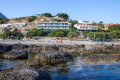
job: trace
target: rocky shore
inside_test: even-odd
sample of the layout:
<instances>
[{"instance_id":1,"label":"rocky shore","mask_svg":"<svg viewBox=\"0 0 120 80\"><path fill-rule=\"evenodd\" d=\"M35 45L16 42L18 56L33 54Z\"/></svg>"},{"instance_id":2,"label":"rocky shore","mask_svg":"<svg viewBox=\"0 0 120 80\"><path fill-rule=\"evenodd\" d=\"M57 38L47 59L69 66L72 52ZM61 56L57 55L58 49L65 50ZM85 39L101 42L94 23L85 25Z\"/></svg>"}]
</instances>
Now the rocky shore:
<instances>
[{"instance_id":1,"label":"rocky shore","mask_svg":"<svg viewBox=\"0 0 120 80\"><path fill-rule=\"evenodd\" d=\"M74 53L80 55L78 54L82 53L82 55L87 54L87 56L83 57L83 60L85 64L103 63L115 62L119 62L120 60L120 53L119 55L120 48L119 48L120 46L115 44L94 44L90 45L86 44L76 44L72 45L68 44L66 45L62 44L30 44L16 43L12 44L14 43L10 44L0 44L0 57L11 60L26 60L26 61L23 66L24 67L18 67L6 69L0 69L0 80L20 80L51 80L51 78L49 74L44 72L45 71L40 70L35 67L40 66L45 66L61 64L68 63L71 59L72 61L73 55ZM31 61L28 60L30 51L31 52L33 52L37 53L31 60ZM114 53L114 51L117 51L118 49L118 53L112 54L98 54L96 53L110 52ZM25 67L26 66L28 67ZM32 67L34 68L31 68Z\"/></svg>"},{"instance_id":2,"label":"rocky shore","mask_svg":"<svg viewBox=\"0 0 120 80\"><path fill-rule=\"evenodd\" d=\"M18 67L20 68L16 68L4 69L0 69L0 80L51 80L51 78L49 74L42 71L41 70L29 67Z\"/></svg>"}]
</instances>

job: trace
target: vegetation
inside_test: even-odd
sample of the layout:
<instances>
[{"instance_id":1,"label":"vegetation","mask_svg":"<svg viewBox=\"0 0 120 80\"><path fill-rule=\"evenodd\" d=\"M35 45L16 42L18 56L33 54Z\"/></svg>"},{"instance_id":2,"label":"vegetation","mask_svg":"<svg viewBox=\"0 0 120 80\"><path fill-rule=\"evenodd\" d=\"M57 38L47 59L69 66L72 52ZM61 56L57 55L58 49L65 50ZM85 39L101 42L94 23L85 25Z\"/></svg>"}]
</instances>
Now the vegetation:
<instances>
[{"instance_id":1,"label":"vegetation","mask_svg":"<svg viewBox=\"0 0 120 80\"><path fill-rule=\"evenodd\" d=\"M100 21L97 25L100 29L104 28L104 26L103 21Z\"/></svg>"},{"instance_id":2,"label":"vegetation","mask_svg":"<svg viewBox=\"0 0 120 80\"><path fill-rule=\"evenodd\" d=\"M8 21L8 20L1 18L0 19L0 24L3 24Z\"/></svg>"},{"instance_id":3,"label":"vegetation","mask_svg":"<svg viewBox=\"0 0 120 80\"><path fill-rule=\"evenodd\" d=\"M77 37L77 33L75 32L70 31L68 34L68 38L71 39L75 37Z\"/></svg>"},{"instance_id":4,"label":"vegetation","mask_svg":"<svg viewBox=\"0 0 120 80\"><path fill-rule=\"evenodd\" d=\"M4 39L8 38L9 40L12 36L12 38L17 39L19 40L23 38L23 34L21 32L20 33L16 27L14 30L15 31L10 31L10 29L5 29L3 34L0 34L0 37Z\"/></svg>"},{"instance_id":5,"label":"vegetation","mask_svg":"<svg viewBox=\"0 0 120 80\"><path fill-rule=\"evenodd\" d=\"M65 13L58 13L57 16L65 19L66 20L70 19L69 18L69 15Z\"/></svg>"},{"instance_id":6,"label":"vegetation","mask_svg":"<svg viewBox=\"0 0 120 80\"><path fill-rule=\"evenodd\" d=\"M36 16L32 16L28 18L28 22L30 22L34 21L37 17Z\"/></svg>"},{"instance_id":7,"label":"vegetation","mask_svg":"<svg viewBox=\"0 0 120 80\"><path fill-rule=\"evenodd\" d=\"M109 33L109 35L111 38L120 39L120 31L113 31Z\"/></svg>"},{"instance_id":8,"label":"vegetation","mask_svg":"<svg viewBox=\"0 0 120 80\"><path fill-rule=\"evenodd\" d=\"M108 31L120 31L120 25L112 25L108 27Z\"/></svg>"},{"instance_id":9,"label":"vegetation","mask_svg":"<svg viewBox=\"0 0 120 80\"><path fill-rule=\"evenodd\" d=\"M66 37L68 33L68 30L54 30L48 33L49 38L50 37Z\"/></svg>"},{"instance_id":10,"label":"vegetation","mask_svg":"<svg viewBox=\"0 0 120 80\"><path fill-rule=\"evenodd\" d=\"M104 32L90 32L86 35L90 38L96 38L94 39L98 38L103 39L101 38L106 38L106 33Z\"/></svg>"},{"instance_id":11,"label":"vegetation","mask_svg":"<svg viewBox=\"0 0 120 80\"><path fill-rule=\"evenodd\" d=\"M50 13L43 13L42 16L48 17L52 17L52 14Z\"/></svg>"},{"instance_id":12,"label":"vegetation","mask_svg":"<svg viewBox=\"0 0 120 80\"><path fill-rule=\"evenodd\" d=\"M52 21L62 22L62 20L58 19L53 19Z\"/></svg>"},{"instance_id":13,"label":"vegetation","mask_svg":"<svg viewBox=\"0 0 120 80\"><path fill-rule=\"evenodd\" d=\"M43 36L44 34L44 33L43 29L34 29L30 31L26 34L26 37L31 38L34 36Z\"/></svg>"},{"instance_id":14,"label":"vegetation","mask_svg":"<svg viewBox=\"0 0 120 80\"><path fill-rule=\"evenodd\" d=\"M78 23L78 21L76 20L72 20L70 21L71 25L70 27L71 29L74 28L74 25Z\"/></svg>"}]
</instances>

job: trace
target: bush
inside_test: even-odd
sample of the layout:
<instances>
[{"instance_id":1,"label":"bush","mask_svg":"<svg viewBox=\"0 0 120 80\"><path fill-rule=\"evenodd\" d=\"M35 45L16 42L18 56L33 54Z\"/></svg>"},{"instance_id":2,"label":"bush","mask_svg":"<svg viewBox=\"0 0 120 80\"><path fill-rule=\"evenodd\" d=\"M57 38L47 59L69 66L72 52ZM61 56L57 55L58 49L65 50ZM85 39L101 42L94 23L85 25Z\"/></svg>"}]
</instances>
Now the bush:
<instances>
[{"instance_id":1,"label":"bush","mask_svg":"<svg viewBox=\"0 0 120 80\"><path fill-rule=\"evenodd\" d=\"M68 34L68 38L71 39L72 38L77 37L77 33L73 32L69 32Z\"/></svg>"},{"instance_id":2,"label":"bush","mask_svg":"<svg viewBox=\"0 0 120 80\"><path fill-rule=\"evenodd\" d=\"M44 34L44 33L43 29L34 29L32 30L28 32L27 31L26 37L31 38L34 36L43 36Z\"/></svg>"},{"instance_id":3,"label":"bush","mask_svg":"<svg viewBox=\"0 0 120 80\"><path fill-rule=\"evenodd\" d=\"M60 31L58 32L53 36L58 37L64 37L65 36L64 32Z\"/></svg>"},{"instance_id":4,"label":"bush","mask_svg":"<svg viewBox=\"0 0 120 80\"><path fill-rule=\"evenodd\" d=\"M10 29L5 29L3 34L0 35L2 37L0 38L7 39L5 38L10 38L10 36L12 36L16 39L22 39L23 37L23 35L20 31L19 33L17 28L15 28L14 31L10 31Z\"/></svg>"},{"instance_id":5,"label":"bush","mask_svg":"<svg viewBox=\"0 0 120 80\"><path fill-rule=\"evenodd\" d=\"M51 37L66 37L67 36L69 31L65 29L61 29L63 30L54 30L48 33L48 36Z\"/></svg>"},{"instance_id":6,"label":"bush","mask_svg":"<svg viewBox=\"0 0 120 80\"><path fill-rule=\"evenodd\" d=\"M120 31L113 31L109 33L109 35L111 38L115 38L116 39L120 38Z\"/></svg>"},{"instance_id":7,"label":"bush","mask_svg":"<svg viewBox=\"0 0 120 80\"><path fill-rule=\"evenodd\" d=\"M0 24L3 24L9 20L3 19L5 18L0 18Z\"/></svg>"},{"instance_id":8,"label":"bush","mask_svg":"<svg viewBox=\"0 0 120 80\"><path fill-rule=\"evenodd\" d=\"M120 25L112 25L108 27L108 31L119 31L120 29Z\"/></svg>"},{"instance_id":9,"label":"bush","mask_svg":"<svg viewBox=\"0 0 120 80\"><path fill-rule=\"evenodd\" d=\"M36 16L32 16L28 18L28 22L30 22L34 21L37 17Z\"/></svg>"}]
</instances>

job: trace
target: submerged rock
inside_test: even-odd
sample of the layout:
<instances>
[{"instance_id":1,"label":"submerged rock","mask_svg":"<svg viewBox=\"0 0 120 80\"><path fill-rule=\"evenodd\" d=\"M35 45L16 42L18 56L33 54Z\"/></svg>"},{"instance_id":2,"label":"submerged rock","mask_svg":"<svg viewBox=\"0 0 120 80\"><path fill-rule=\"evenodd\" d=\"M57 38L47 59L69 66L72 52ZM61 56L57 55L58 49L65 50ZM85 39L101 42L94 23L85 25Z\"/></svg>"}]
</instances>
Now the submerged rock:
<instances>
[{"instance_id":1,"label":"submerged rock","mask_svg":"<svg viewBox=\"0 0 120 80\"><path fill-rule=\"evenodd\" d=\"M21 68L16 68L4 69L0 69L0 80L51 80L51 79L50 75L38 69L36 69L28 67L19 67Z\"/></svg>"},{"instance_id":2,"label":"submerged rock","mask_svg":"<svg viewBox=\"0 0 120 80\"><path fill-rule=\"evenodd\" d=\"M10 51L3 55L5 57L3 58L12 59L27 59L28 57L28 52L24 50L14 50Z\"/></svg>"},{"instance_id":3,"label":"submerged rock","mask_svg":"<svg viewBox=\"0 0 120 80\"><path fill-rule=\"evenodd\" d=\"M0 54L2 54L12 50L12 45L4 44L0 44Z\"/></svg>"},{"instance_id":4,"label":"submerged rock","mask_svg":"<svg viewBox=\"0 0 120 80\"><path fill-rule=\"evenodd\" d=\"M85 58L84 57L84 62L88 64L88 63L92 64L90 63L105 63L109 62L107 63L114 62L118 62L120 59L118 56L115 56L107 54L93 54L89 56Z\"/></svg>"}]
</instances>

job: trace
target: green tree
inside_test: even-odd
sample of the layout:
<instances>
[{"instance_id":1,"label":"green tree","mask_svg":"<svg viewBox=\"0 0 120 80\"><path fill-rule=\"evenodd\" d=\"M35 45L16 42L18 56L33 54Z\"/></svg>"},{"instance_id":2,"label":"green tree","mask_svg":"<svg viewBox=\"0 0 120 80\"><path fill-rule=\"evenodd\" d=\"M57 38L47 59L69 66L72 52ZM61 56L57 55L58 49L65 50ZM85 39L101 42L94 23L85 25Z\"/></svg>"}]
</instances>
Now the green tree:
<instances>
[{"instance_id":1,"label":"green tree","mask_svg":"<svg viewBox=\"0 0 120 80\"><path fill-rule=\"evenodd\" d=\"M120 29L120 25L112 25L108 27L108 31L119 31Z\"/></svg>"},{"instance_id":2,"label":"green tree","mask_svg":"<svg viewBox=\"0 0 120 80\"><path fill-rule=\"evenodd\" d=\"M64 32L60 31L56 33L55 32L55 37L64 37L65 36Z\"/></svg>"},{"instance_id":3,"label":"green tree","mask_svg":"<svg viewBox=\"0 0 120 80\"><path fill-rule=\"evenodd\" d=\"M44 30L42 29L34 29L32 30L28 32L27 31L26 37L32 38L34 36L43 36L44 34Z\"/></svg>"},{"instance_id":4,"label":"green tree","mask_svg":"<svg viewBox=\"0 0 120 80\"><path fill-rule=\"evenodd\" d=\"M66 20L70 19L69 18L69 15L65 13L58 13L57 16L65 19Z\"/></svg>"},{"instance_id":5,"label":"green tree","mask_svg":"<svg viewBox=\"0 0 120 80\"><path fill-rule=\"evenodd\" d=\"M70 28L74 28L74 25L78 23L78 21L76 20L72 20L70 21L71 25Z\"/></svg>"},{"instance_id":6,"label":"green tree","mask_svg":"<svg viewBox=\"0 0 120 80\"><path fill-rule=\"evenodd\" d=\"M43 13L42 16L48 17L52 17L52 14L50 13Z\"/></svg>"},{"instance_id":7,"label":"green tree","mask_svg":"<svg viewBox=\"0 0 120 80\"><path fill-rule=\"evenodd\" d=\"M100 29L104 28L104 26L103 21L100 21L97 25Z\"/></svg>"},{"instance_id":8,"label":"green tree","mask_svg":"<svg viewBox=\"0 0 120 80\"><path fill-rule=\"evenodd\" d=\"M111 38L115 38L116 39L120 38L120 31L113 31L109 33L109 35Z\"/></svg>"}]
</instances>

